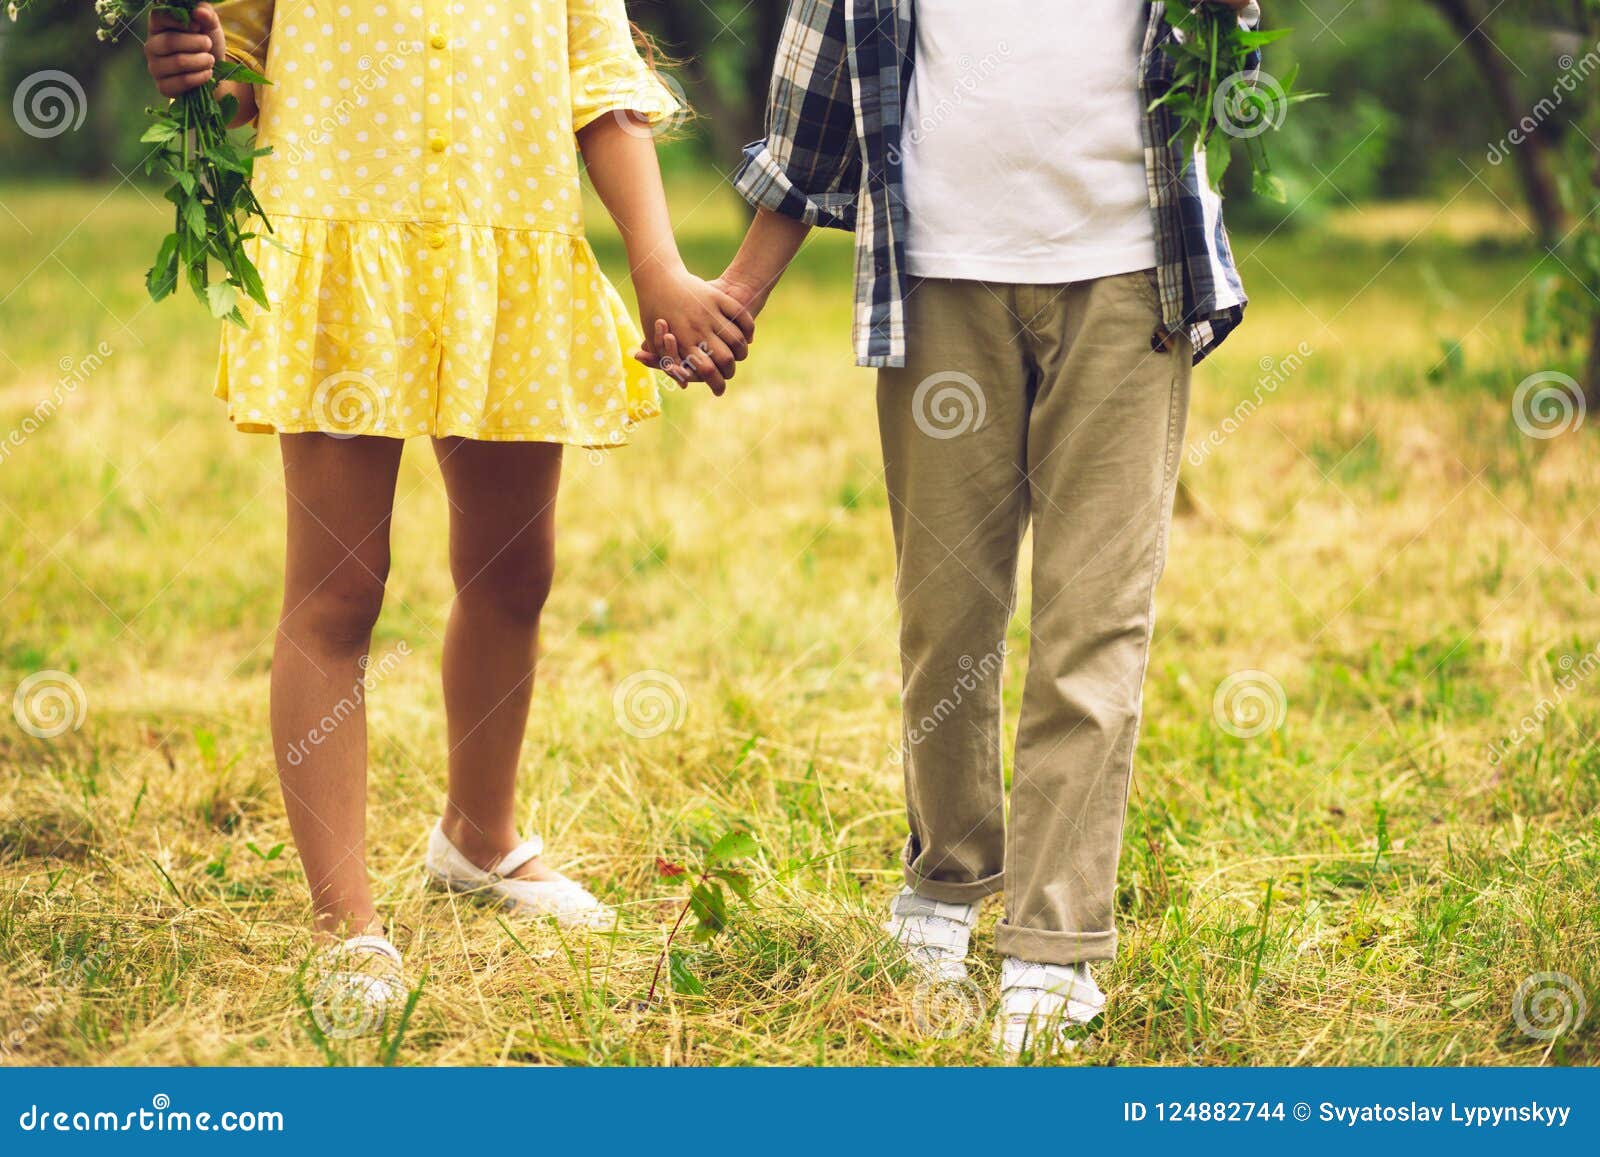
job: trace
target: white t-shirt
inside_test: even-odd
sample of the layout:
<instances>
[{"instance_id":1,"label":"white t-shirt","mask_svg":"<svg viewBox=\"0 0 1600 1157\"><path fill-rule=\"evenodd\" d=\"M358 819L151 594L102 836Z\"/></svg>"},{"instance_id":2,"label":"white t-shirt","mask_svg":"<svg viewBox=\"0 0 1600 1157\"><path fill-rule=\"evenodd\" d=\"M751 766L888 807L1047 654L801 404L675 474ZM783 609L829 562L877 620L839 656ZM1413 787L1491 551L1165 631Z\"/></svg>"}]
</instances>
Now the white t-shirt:
<instances>
[{"instance_id":1,"label":"white t-shirt","mask_svg":"<svg viewBox=\"0 0 1600 1157\"><path fill-rule=\"evenodd\" d=\"M916 0L916 53L902 140L907 221L907 265L912 276L1038 284L1078 281L1154 267L1156 254L1141 135L1139 61L1149 5L1130 0Z\"/></svg>"}]
</instances>

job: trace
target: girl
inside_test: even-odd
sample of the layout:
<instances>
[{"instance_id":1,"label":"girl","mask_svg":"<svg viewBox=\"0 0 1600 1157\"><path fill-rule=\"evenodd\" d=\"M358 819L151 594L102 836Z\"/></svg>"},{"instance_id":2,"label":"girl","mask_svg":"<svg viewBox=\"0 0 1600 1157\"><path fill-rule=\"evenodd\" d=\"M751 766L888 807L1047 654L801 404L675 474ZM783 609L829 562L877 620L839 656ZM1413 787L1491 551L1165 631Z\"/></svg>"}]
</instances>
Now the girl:
<instances>
[{"instance_id":1,"label":"girl","mask_svg":"<svg viewBox=\"0 0 1600 1157\"><path fill-rule=\"evenodd\" d=\"M229 57L268 77L270 86L219 85L240 100L239 124L256 118L261 157L253 183L280 244L252 243L272 306L224 333L216 389L239 430L278 433L289 501L285 593L272 668L271 724L286 809L314 902L316 930L346 967L375 963L397 977L400 956L383 935L365 868L366 729L359 688L387 574L389 521L403 438L430 435L452 506L449 552L456 593L443 649L448 741L448 803L430 838L424 867L435 883L570 925L609 926L615 914L542 860L540 840L519 837L513 818L514 781L530 703L538 623L553 572L554 507L563 447L624 445L634 423L660 412L654 379L626 355L638 333L584 238L575 137L595 187L622 233L643 316L665 319L697 373L720 385L744 356L754 325L736 301L686 271L673 238L650 129L678 105L637 52L622 0L293 0L234 0L197 9L188 27L153 13L145 53L159 90L170 98L206 82L219 61ZM365 989L377 1000L393 994L386 982Z\"/></svg>"}]
</instances>

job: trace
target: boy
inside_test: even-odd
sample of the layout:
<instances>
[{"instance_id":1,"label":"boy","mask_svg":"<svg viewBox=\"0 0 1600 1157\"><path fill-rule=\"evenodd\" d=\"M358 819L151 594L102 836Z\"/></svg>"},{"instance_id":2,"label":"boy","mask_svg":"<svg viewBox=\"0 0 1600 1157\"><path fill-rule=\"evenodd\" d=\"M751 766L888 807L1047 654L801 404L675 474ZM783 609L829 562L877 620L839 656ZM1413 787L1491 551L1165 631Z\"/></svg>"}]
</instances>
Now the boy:
<instances>
[{"instance_id":1,"label":"boy","mask_svg":"<svg viewBox=\"0 0 1600 1157\"><path fill-rule=\"evenodd\" d=\"M995 939L1005 957L996 1038L1009 1053L1046 1044L1099 1015L1105 1002L1088 965L1113 958L1116 872L1151 629L1153 590L1163 566L1192 366L1239 324L1246 301L1206 177L1171 143L1171 118L1148 108L1170 79L1164 4L1125 0L792 0L772 82L767 139L750 146L734 182L759 213L721 285L755 314L813 226L852 228L857 236L855 343L859 364L878 367L877 407L897 553L908 820L904 886L886 925L930 981L966 981L965 956L980 899L1003 888L1007 907ZM1019 724L1009 830L1002 783L1001 669L1022 536L1031 520L1034 536L1030 657ZM1253 23L1260 10L1248 0L1219 0Z\"/></svg>"}]
</instances>

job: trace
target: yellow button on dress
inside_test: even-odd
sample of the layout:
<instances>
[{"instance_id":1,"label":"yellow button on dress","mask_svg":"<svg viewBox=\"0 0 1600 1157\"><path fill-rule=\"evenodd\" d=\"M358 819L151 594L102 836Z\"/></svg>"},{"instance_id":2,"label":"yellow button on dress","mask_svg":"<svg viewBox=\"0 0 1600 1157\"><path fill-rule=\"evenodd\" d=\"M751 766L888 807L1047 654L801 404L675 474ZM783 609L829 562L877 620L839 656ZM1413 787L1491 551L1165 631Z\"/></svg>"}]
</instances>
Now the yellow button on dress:
<instances>
[{"instance_id":1,"label":"yellow button on dress","mask_svg":"<svg viewBox=\"0 0 1600 1157\"><path fill-rule=\"evenodd\" d=\"M258 145L273 151L257 161L253 186L276 231L249 243L273 307L267 311L246 307L247 329L225 326L216 390L244 431L446 436L607 446L624 444L632 424L660 412L655 376L629 356L640 340L637 328L585 239L574 131L607 114L632 109L656 124L679 106L634 49L623 0L295 0L274 15L272 0L232 0L218 6L233 56L274 82L259 89Z\"/></svg>"}]
</instances>

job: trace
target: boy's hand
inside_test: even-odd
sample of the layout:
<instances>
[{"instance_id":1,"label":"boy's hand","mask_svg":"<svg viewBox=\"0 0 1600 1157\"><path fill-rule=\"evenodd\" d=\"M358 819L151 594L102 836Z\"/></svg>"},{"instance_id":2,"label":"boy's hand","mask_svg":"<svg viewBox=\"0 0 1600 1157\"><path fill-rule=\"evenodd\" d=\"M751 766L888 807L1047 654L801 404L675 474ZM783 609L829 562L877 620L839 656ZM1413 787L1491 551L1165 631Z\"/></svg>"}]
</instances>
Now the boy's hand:
<instances>
[{"instance_id":1,"label":"boy's hand","mask_svg":"<svg viewBox=\"0 0 1600 1157\"><path fill-rule=\"evenodd\" d=\"M738 363L748 357L748 345L756 330L750 312L731 295L686 271L673 271L645 280L635 279L641 318L656 322L652 338L646 340L657 365L683 384L692 379L706 380L714 394L721 396ZM662 335L663 326L674 347L670 349Z\"/></svg>"},{"instance_id":2,"label":"boy's hand","mask_svg":"<svg viewBox=\"0 0 1600 1157\"><path fill-rule=\"evenodd\" d=\"M683 359L682 349L665 321L658 318L653 336L647 336L634 356L635 360L666 373L684 387L692 382L708 380L705 375ZM735 279L730 271L707 284L727 295L753 318L759 315L771 290L771 286L758 287L745 284Z\"/></svg>"},{"instance_id":3,"label":"boy's hand","mask_svg":"<svg viewBox=\"0 0 1600 1157\"><path fill-rule=\"evenodd\" d=\"M216 64L224 59L226 44L222 24L214 8L204 3L197 6L188 25L182 25L170 15L153 9L149 18L149 32L144 47L148 69L162 95L173 99L207 82L211 77Z\"/></svg>"}]
</instances>

